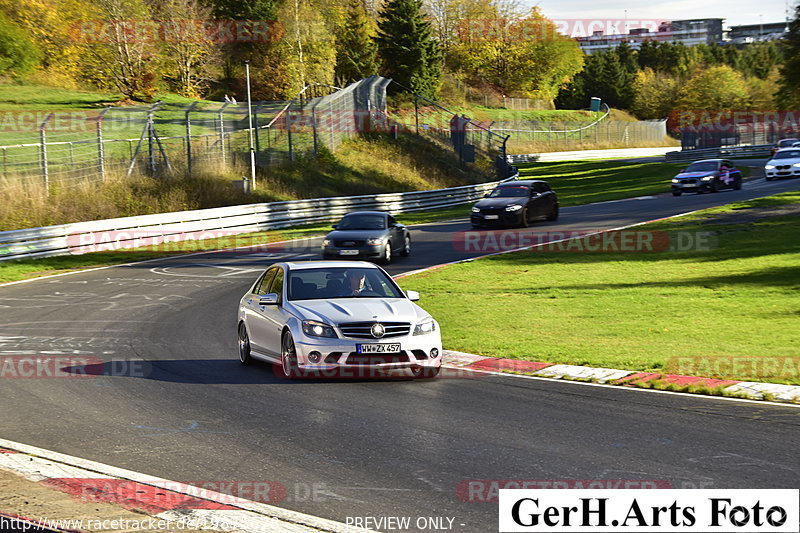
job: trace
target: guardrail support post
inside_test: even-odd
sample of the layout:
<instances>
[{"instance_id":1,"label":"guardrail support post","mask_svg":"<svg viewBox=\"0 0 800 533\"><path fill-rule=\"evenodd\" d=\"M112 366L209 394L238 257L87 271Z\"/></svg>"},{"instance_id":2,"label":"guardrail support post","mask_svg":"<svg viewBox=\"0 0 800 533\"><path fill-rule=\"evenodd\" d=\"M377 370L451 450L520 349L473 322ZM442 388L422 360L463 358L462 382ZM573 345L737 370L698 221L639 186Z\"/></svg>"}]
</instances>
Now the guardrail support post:
<instances>
[{"instance_id":1,"label":"guardrail support post","mask_svg":"<svg viewBox=\"0 0 800 533\"><path fill-rule=\"evenodd\" d=\"M225 150L225 139L224 124L223 113L226 108L230 104L227 102L218 110L218 121L219 125L218 130L219 142L223 167L227 166L227 160Z\"/></svg>"}]
</instances>

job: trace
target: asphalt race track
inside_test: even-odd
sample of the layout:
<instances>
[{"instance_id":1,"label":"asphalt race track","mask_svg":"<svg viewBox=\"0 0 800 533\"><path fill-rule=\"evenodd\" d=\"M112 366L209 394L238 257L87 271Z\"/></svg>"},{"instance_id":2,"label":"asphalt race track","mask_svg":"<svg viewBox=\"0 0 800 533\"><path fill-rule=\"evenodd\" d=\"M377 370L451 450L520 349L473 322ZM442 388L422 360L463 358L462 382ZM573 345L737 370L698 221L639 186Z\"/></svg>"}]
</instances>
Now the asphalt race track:
<instances>
[{"instance_id":1,"label":"asphalt race track","mask_svg":"<svg viewBox=\"0 0 800 533\"><path fill-rule=\"evenodd\" d=\"M51 379L2 379L0 437L178 481L215 483L223 492L227 482L279 482L287 493L276 505L343 522L349 517L426 516L454 518L453 531L476 532L497 531L497 504L480 501L492 483L466 485L468 480L645 480L680 488L796 488L800 473L800 410L790 407L503 376L470 375L432 380L287 381L274 377L269 365L239 366L235 340L236 303L248 285L270 262L290 257L314 258L318 240L308 249L276 249L252 253L217 253L174 258L0 287L0 355L78 355L96 358L100 376ZM725 203L800 188L800 180L768 182L756 177L741 190L714 194L652 197L562 209L560 221L535 225L543 231L607 229ZM463 220L415 227L412 257L398 259L389 269L393 274L469 257L452 246L454 234L470 228Z\"/></svg>"}]
</instances>

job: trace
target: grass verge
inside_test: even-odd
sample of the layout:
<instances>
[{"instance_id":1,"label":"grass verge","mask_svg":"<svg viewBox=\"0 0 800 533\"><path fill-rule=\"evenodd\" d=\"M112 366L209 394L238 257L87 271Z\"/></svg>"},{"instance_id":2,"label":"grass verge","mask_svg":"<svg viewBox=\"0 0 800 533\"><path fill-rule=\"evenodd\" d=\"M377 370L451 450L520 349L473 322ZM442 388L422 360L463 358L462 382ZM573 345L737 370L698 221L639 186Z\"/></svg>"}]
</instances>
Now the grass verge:
<instances>
[{"instance_id":1,"label":"grass verge","mask_svg":"<svg viewBox=\"0 0 800 533\"><path fill-rule=\"evenodd\" d=\"M454 350L508 358L667 373L684 373L709 377L800 384L800 346L796 341L800 287L800 218L797 214L800 193L788 193L749 202L743 202L641 227L637 231L660 230L695 235L699 232L712 232L717 245L707 249L645 253L567 253L547 250L518 252L450 266L402 279L403 288L421 291L425 308L440 320L445 345ZM480 328L475 328L472 315L480 315ZM477 290L475 280L482 280Z\"/></svg>"}]
</instances>

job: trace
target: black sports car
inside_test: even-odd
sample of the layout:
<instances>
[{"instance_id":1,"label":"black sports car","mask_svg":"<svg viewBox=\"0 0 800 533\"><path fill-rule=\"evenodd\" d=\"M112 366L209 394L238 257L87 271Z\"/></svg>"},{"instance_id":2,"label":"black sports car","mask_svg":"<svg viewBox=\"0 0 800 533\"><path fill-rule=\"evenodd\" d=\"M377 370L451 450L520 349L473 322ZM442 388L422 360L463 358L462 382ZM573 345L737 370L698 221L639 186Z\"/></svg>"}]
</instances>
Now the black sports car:
<instances>
[{"instance_id":1,"label":"black sports car","mask_svg":"<svg viewBox=\"0 0 800 533\"><path fill-rule=\"evenodd\" d=\"M327 235L323 241L322 250L323 257L327 259L337 258L342 259L350 258L369 259L377 259L386 264L391 262L393 255L409 256L411 248L410 232L404 225L400 224L388 213L376 211L362 211L350 213L344 216L339 223L333 226L334 230Z\"/></svg>"},{"instance_id":2,"label":"black sports car","mask_svg":"<svg viewBox=\"0 0 800 533\"><path fill-rule=\"evenodd\" d=\"M494 190L473 206L471 216L471 225L476 228L487 226L526 226L536 219L541 217L551 221L558 219L559 209L558 197L546 181L539 180L516 180L499 184Z\"/></svg>"},{"instance_id":3,"label":"black sports car","mask_svg":"<svg viewBox=\"0 0 800 533\"><path fill-rule=\"evenodd\" d=\"M671 188L673 196L679 196L685 192L695 192L699 193L710 192L716 192L722 189L730 189L739 190L742 186L742 178L741 171L736 168L732 161L723 159L708 159L694 162L686 168L681 170L672 180Z\"/></svg>"}]
</instances>

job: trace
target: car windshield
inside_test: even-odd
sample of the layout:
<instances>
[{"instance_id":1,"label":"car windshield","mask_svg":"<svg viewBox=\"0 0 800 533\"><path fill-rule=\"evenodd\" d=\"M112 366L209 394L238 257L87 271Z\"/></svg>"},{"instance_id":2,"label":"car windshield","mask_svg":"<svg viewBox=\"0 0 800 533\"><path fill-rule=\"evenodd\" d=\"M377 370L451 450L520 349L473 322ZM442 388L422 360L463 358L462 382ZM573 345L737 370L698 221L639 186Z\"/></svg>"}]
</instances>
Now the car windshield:
<instances>
[{"instance_id":1,"label":"car windshield","mask_svg":"<svg viewBox=\"0 0 800 533\"><path fill-rule=\"evenodd\" d=\"M506 197L523 197L528 196L530 189L527 187L523 187L520 186L516 187L503 187L495 189L487 196L491 198Z\"/></svg>"},{"instance_id":2,"label":"car windshield","mask_svg":"<svg viewBox=\"0 0 800 533\"><path fill-rule=\"evenodd\" d=\"M378 214L354 214L345 216L337 225L337 230L375 230L386 229L386 217Z\"/></svg>"},{"instance_id":3,"label":"car windshield","mask_svg":"<svg viewBox=\"0 0 800 533\"><path fill-rule=\"evenodd\" d=\"M796 150L787 150L778 152L774 155L773 159L791 159L800 158L800 149Z\"/></svg>"},{"instance_id":4,"label":"car windshield","mask_svg":"<svg viewBox=\"0 0 800 533\"><path fill-rule=\"evenodd\" d=\"M800 140L796 139L786 139L779 141L778 146L781 147L790 147L794 145L794 143L800 142Z\"/></svg>"},{"instance_id":5,"label":"car windshield","mask_svg":"<svg viewBox=\"0 0 800 533\"><path fill-rule=\"evenodd\" d=\"M685 172L693 172L712 171L717 170L717 162L699 162L693 163L686 168Z\"/></svg>"},{"instance_id":6,"label":"car windshield","mask_svg":"<svg viewBox=\"0 0 800 533\"><path fill-rule=\"evenodd\" d=\"M403 294L394 282L382 271L375 268L354 267L350 268L314 268L294 270L290 271L288 290L288 300L302 300L345 298L404 298Z\"/></svg>"}]
</instances>

